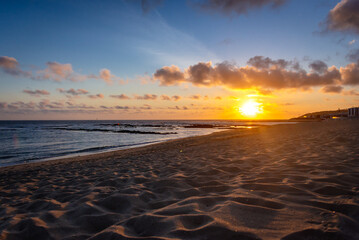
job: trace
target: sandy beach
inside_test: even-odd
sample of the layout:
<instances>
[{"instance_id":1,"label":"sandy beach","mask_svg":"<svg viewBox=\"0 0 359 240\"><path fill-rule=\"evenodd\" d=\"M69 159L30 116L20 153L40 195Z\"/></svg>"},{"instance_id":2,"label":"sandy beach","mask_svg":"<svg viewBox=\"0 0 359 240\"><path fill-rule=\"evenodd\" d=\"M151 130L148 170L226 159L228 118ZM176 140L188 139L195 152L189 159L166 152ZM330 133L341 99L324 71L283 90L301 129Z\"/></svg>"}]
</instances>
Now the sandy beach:
<instances>
[{"instance_id":1,"label":"sandy beach","mask_svg":"<svg viewBox=\"0 0 359 240\"><path fill-rule=\"evenodd\" d=\"M348 120L306 123L224 131L206 136L187 138L138 148L59 160L0 168L0 239L199 239L359 239L359 122Z\"/></svg>"}]
</instances>

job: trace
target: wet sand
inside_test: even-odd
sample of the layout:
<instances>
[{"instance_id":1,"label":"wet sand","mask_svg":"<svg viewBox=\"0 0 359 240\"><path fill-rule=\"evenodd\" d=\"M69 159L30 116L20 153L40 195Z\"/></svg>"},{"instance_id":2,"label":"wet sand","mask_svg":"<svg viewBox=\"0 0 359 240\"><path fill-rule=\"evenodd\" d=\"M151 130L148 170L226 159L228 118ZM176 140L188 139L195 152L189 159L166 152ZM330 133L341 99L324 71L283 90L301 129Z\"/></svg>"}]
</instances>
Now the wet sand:
<instances>
[{"instance_id":1,"label":"wet sand","mask_svg":"<svg viewBox=\"0 0 359 240\"><path fill-rule=\"evenodd\" d=\"M359 239L359 121L348 120L282 125L252 129L242 129L226 131L205 136L188 138L132 149L67 159L0 168L0 239L213 239Z\"/></svg>"}]
</instances>

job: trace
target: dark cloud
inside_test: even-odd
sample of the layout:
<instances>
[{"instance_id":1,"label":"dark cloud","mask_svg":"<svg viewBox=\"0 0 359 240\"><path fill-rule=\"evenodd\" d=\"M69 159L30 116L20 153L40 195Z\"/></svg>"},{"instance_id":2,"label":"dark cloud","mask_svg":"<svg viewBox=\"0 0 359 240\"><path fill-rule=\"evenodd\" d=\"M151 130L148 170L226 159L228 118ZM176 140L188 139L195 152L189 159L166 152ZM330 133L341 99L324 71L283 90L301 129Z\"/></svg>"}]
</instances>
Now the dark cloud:
<instances>
[{"instance_id":1,"label":"dark cloud","mask_svg":"<svg viewBox=\"0 0 359 240\"><path fill-rule=\"evenodd\" d=\"M187 110L190 109L186 106L178 107L180 106L176 106L174 107L168 107L168 109L177 110Z\"/></svg>"},{"instance_id":2,"label":"dark cloud","mask_svg":"<svg viewBox=\"0 0 359 240\"><path fill-rule=\"evenodd\" d=\"M68 94L73 96L84 95L88 93L88 91L84 89L78 89L76 90L72 88L68 90L65 90L61 88L58 88L57 91L61 93Z\"/></svg>"},{"instance_id":3,"label":"dark cloud","mask_svg":"<svg viewBox=\"0 0 359 240\"><path fill-rule=\"evenodd\" d=\"M173 100L174 101L179 101L181 98L181 96L175 95L171 97Z\"/></svg>"},{"instance_id":4,"label":"dark cloud","mask_svg":"<svg viewBox=\"0 0 359 240\"><path fill-rule=\"evenodd\" d=\"M101 94L92 95L87 96L92 99L103 99L104 97L104 95L100 93Z\"/></svg>"},{"instance_id":5,"label":"dark cloud","mask_svg":"<svg viewBox=\"0 0 359 240\"><path fill-rule=\"evenodd\" d=\"M343 89L343 87L342 86L338 86L333 85L329 86L326 86L321 89L322 92L327 93L341 93Z\"/></svg>"},{"instance_id":6,"label":"dark cloud","mask_svg":"<svg viewBox=\"0 0 359 240\"><path fill-rule=\"evenodd\" d=\"M50 93L48 91L44 90L33 90L35 91L29 90L23 90L24 93L34 96L38 97L42 95L50 95Z\"/></svg>"},{"instance_id":7,"label":"dark cloud","mask_svg":"<svg viewBox=\"0 0 359 240\"><path fill-rule=\"evenodd\" d=\"M328 30L344 31L348 31L352 32L359 33L359 1L357 0L343 0L340 2L329 12L326 23Z\"/></svg>"},{"instance_id":8,"label":"dark cloud","mask_svg":"<svg viewBox=\"0 0 359 240\"><path fill-rule=\"evenodd\" d=\"M198 94L194 95L193 95L188 98L195 100L200 100L201 98L202 97Z\"/></svg>"},{"instance_id":9,"label":"dark cloud","mask_svg":"<svg viewBox=\"0 0 359 240\"><path fill-rule=\"evenodd\" d=\"M186 80L184 80L184 75L181 71L177 66L169 66L171 67L166 66L159 69L154 73L154 77L160 81L160 85L165 86L171 85L175 85Z\"/></svg>"},{"instance_id":10,"label":"dark cloud","mask_svg":"<svg viewBox=\"0 0 359 240\"><path fill-rule=\"evenodd\" d=\"M273 60L267 57L260 56L257 56L250 58L247 63L249 65L255 67L259 69L280 68L285 68L292 64L292 63L287 61L283 59L275 60Z\"/></svg>"},{"instance_id":11,"label":"dark cloud","mask_svg":"<svg viewBox=\"0 0 359 240\"><path fill-rule=\"evenodd\" d=\"M138 100L155 100L157 99L157 95L153 94L146 94L142 96L135 95L135 96L134 98Z\"/></svg>"},{"instance_id":12,"label":"dark cloud","mask_svg":"<svg viewBox=\"0 0 359 240\"><path fill-rule=\"evenodd\" d=\"M115 106L115 109L123 110L127 110L131 108L127 106Z\"/></svg>"},{"instance_id":13,"label":"dark cloud","mask_svg":"<svg viewBox=\"0 0 359 240\"><path fill-rule=\"evenodd\" d=\"M8 71L13 70L17 68L18 68L18 63L16 59L11 57L5 56L1 56L0 59L0 66L4 71Z\"/></svg>"},{"instance_id":14,"label":"dark cloud","mask_svg":"<svg viewBox=\"0 0 359 240\"><path fill-rule=\"evenodd\" d=\"M272 90L283 89L300 89L307 90L312 87L340 84L359 84L358 79L353 76L359 76L355 71L357 71L357 65L353 66L349 65L343 68L329 67L322 61L315 61L310 64L311 72L304 71L295 61L287 61L282 59L274 60L260 56L256 56L248 61L249 65L243 67L239 67L230 62L224 62L214 65L210 62L200 62L187 68L182 75L186 78L179 78L178 83L172 78L168 79L162 75L159 79L154 74L153 78L160 81L162 85L174 85L185 82L191 83L196 86L221 86L233 89L256 89L263 93L270 94ZM171 68L175 68L173 65Z\"/></svg>"},{"instance_id":15,"label":"dark cloud","mask_svg":"<svg viewBox=\"0 0 359 240\"><path fill-rule=\"evenodd\" d=\"M110 97L119 99L123 100L127 100L131 98L130 97L124 94L119 94L121 95L110 95Z\"/></svg>"},{"instance_id":16,"label":"dark cloud","mask_svg":"<svg viewBox=\"0 0 359 240\"><path fill-rule=\"evenodd\" d=\"M316 60L318 61L313 61L313 62L309 64L309 67L313 70L311 71L316 72L322 74L326 72L328 68L327 64L320 60Z\"/></svg>"},{"instance_id":17,"label":"dark cloud","mask_svg":"<svg viewBox=\"0 0 359 240\"><path fill-rule=\"evenodd\" d=\"M237 15L246 14L248 11L260 8L266 6L266 5L274 8L278 7L284 4L288 0L202 0L198 1L195 1L195 5L201 9L206 10L213 12L218 12L222 14L228 15L237 14Z\"/></svg>"},{"instance_id":18,"label":"dark cloud","mask_svg":"<svg viewBox=\"0 0 359 240\"><path fill-rule=\"evenodd\" d=\"M222 97L218 96L214 98L216 99L214 100L222 100Z\"/></svg>"},{"instance_id":19,"label":"dark cloud","mask_svg":"<svg viewBox=\"0 0 359 240\"><path fill-rule=\"evenodd\" d=\"M6 56L0 56L0 69L1 69L6 73L14 76L18 76L23 75L21 76L31 77L31 74L20 69L19 66L18 62L15 58Z\"/></svg>"}]
</instances>

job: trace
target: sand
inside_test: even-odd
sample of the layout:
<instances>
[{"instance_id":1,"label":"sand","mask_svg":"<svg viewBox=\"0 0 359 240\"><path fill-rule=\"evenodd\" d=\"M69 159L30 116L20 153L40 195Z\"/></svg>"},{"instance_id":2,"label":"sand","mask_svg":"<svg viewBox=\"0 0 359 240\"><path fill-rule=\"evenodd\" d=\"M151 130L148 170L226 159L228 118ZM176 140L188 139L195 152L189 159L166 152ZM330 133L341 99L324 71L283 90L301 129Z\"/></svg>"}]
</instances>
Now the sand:
<instances>
[{"instance_id":1,"label":"sand","mask_svg":"<svg viewBox=\"0 0 359 240\"><path fill-rule=\"evenodd\" d=\"M359 239L359 121L348 120L275 126L246 130L232 130L199 137L187 138L144 147L88 156L1 168L0 173L0 239L209 239Z\"/></svg>"}]
</instances>

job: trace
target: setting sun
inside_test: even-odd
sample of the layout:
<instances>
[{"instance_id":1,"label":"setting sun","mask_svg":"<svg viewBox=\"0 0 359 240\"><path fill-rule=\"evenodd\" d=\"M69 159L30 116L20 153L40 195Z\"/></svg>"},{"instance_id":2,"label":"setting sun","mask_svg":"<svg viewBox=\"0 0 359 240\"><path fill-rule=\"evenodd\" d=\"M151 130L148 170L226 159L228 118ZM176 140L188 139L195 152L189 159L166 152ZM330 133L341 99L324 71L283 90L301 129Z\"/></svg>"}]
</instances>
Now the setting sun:
<instances>
[{"instance_id":1,"label":"setting sun","mask_svg":"<svg viewBox=\"0 0 359 240\"><path fill-rule=\"evenodd\" d=\"M246 102L240 107L239 106L239 110L241 114L247 117L255 117L258 113L262 113L262 104L257 102L253 100L250 100Z\"/></svg>"}]
</instances>

